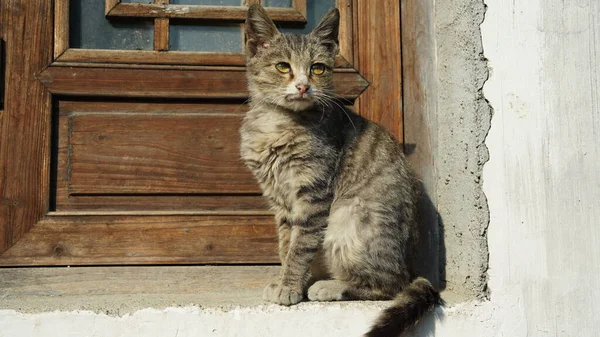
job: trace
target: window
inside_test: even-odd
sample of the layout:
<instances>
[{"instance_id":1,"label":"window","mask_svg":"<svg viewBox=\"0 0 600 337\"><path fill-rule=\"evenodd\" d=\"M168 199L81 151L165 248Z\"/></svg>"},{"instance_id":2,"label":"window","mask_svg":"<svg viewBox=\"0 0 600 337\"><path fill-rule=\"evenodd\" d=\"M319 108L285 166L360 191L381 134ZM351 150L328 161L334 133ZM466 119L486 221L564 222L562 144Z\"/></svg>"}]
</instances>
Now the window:
<instances>
[{"instance_id":1,"label":"window","mask_svg":"<svg viewBox=\"0 0 600 337\"><path fill-rule=\"evenodd\" d=\"M278 264L275 226L251 174L243 167L238 154L238 129L245 110L246 91L243 46L243 23L246 5L259 0L171 0L139 1L57 0L50 2L23 2L23 15L19 16L3 11L3 35L7 42L5 111L0 116L3 127L0 220L0 266L51 265L188 264ZM393 0L372 1L360 0L262 0L279 27L286 32L308 32L332 5L341 9L340 47L335 76L335 90L363 115L384 125L400 140L417 146L413 162L420 173L430 170L420 102L422 98L416 53L418 22L410 20L416 10L411 1L403 5L403 31L408 31L401 49L400 2ZM430 244L432 260L438 259L435 244ZM429 235L438 235L433 219ZM403 115L403 106L411 107L409 115Z\"/></svg>"}]
</instances>

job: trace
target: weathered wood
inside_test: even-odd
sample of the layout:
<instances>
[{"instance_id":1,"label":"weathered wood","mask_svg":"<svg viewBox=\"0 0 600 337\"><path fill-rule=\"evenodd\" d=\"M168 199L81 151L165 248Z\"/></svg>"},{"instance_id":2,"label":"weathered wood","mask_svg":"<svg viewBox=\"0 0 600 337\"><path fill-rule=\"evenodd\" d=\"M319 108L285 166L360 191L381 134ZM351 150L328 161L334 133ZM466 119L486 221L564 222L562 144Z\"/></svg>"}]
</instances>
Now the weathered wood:
<instances>
[{"instance_id":1,"label":"weathered wood","mask_svg":"<svg viewBox=\"0 0 600 337\"><path fill-rule=\"evenodd\" d=\"M149 51L107 50L79 49L67 49L57 60L57 62L77 62L100 63L151 64L188 65L241 66L245 65L245 56L241 53L192 52L170 51L167 53L156 51Z\"/></svg>"},{"instance_id":2,"label":"weathered wood","mask_svg":"<svg viewBox=\"0 0 600 337\"><path fill-rule=\"evenodd\" d=\"M120 0L105 0L105 15L108 15L109 12L120 3Z\"/></svg>"},{"instance_id":3,"label":"weathered wood","mask_svg":"<svg viewBox=\"0 0 600 337\"><path fill-rule=\"evenodd\" d=\"M249 216L259 214L271 214L265 199L262 195L236 195L232 196L224 195L135 195L122 195L118 196L110 195L96 195L92 196L68 195L67 191L57 191L56 211L61 213L94 215L101 214L129 214L134 213L141 214L159 214L179 215L183 214L204 215L208 214Z\"/></svg>"},{"instance_id":4,"label":"weathered wood","mask_svg":"<svg viewBox=\"0 0 600 337\"><path fill-rule=\"evenodd\" d=\"M435 88L434 70L433 68L435 55L432 27L433 15L430 7L427 3L416 0L407 0L402 2L402 56L403 84L404 138L407 145L415 147L408 159L427 185L433 198L437 195L434 190L436 175L432 152L432 148L434 141L434 135L431 131L435 126L428 113L432 108L432 96L427 94Z\"/></svg>"},{"instance_id":5,"label":"weathered wood","mask_svg":"<svg viewBox=\"0 0 600 337\"><path fill-rule=\"evenodd\" d=\"M248 109L247 104L223 103L212 103L182 102L167 103L157 102L146 102L137 100L132 102L112 101L96 101L92 102L86 101L78 101L60 100L58 103L59 109L59 113L66 115L74 113L82 114L87 113L95 114L102 113L122 113L126 114L155 113L160 113L165 115L190 114L211 114L237 116L244 116Z\"/></svg>"},{"instance_id":6,"label":"weathered wood","mask_svg":"<svg viewBox=\"0 0 600 337\"><path fill-rule=\"evenodd\" d=\"M276 229L271 216L246 218L230 216L67 216L65 217L47 217L41 221L25 236L0 257L0 266L21 265L52 265L165 264L248 263L278 263Z\"/></svg>"},{"instance_id":7,"label":"weathered wood","mask_svg":"<svg viewBox=\"0 0 600 337\"><path fill-rule=\"evenodd\" d=\"M139 266L135 267L127 266L122 267L118 266L104 267L49 268L4 268L0 274L0 289L4 295L35 296L59 296L64 297L82 295L91 296L100 295L173 294L181 294L192 295L202 292L218 292L225 291L258 290L262 291L266 283L280 271L280 266L170 266L158 267Z\"/></svg>"},{"instance_id":8,"label":"weathered wood","mask_svg":"<svg viewBox=\"0 0 600 337\"><path fill-rule=\"evenodd\" d=\"M134 67L146 65L180 65L203 66L244 66L246 61L243 53L188 52L176 51L170 51L167 53L156 51L104 50L82 49L67 49L60 56L52 66L77 66L83 63L91 63L95 67L109 67L115 64L121 64L130 65ZM337 55L335 65L336 67L347 68L351 66L348 60L344 59L344 55ZM342 47L346 42L340 41Z\"/></svg>"},{"instance_id":9,"label":"weathered wood","mask_svg":"<svg viewBox=\"0 0 600 337\"><path fill-rule=\"evenodd\" d=\"M352 0L337 0L336 5L340 12L339 44L340 48L338 58L341 59L337 62L344 67L353 67L354 63L353 46L354 48L353 25L353 15Z\"/></svg>"},{"instance_id":10,"label":"weathered wood","mask_svg":"<svg viewBox=\"0 0 600 337\"><path fill-rule=\"evenodd\" d=\"M56 199L56 211L65 211L84 210L125 212L132 211L141 211L147 212L165 211L179 214L183 212L203 214L209 213L230 214L237 212L243 212L264 213L267 209L264 200L256 189L256 195L145 195L71 195L70 177L73 172L71 165L71 156L73 149L70 145L72 124L69 123L71 115L118 116L122 117L127 115L144 116L170 116L176 119L182 116L194 117L215 118L226 116L241 118L247 109L245 105L233 104L162 103L93 102L59 101L59 107L60 117L58 135L58 169ZM165 146L169 144L175 146L174 150L179 152L179 146L192 152L203 151L187 144L178 145L173 143L176 137L171 137L160 146L164 150ZM237 160L237 136L235 132L227 136L232 138L235 144L232 155L236 165L242 165ZM162 134L177 133L177 130L163 130ZM158 176L154 179L167 179L163 176ZM189 139L183 139L184 143L189 143ZM201 135L201 130L194 130ZM162 141L158 138L153 143ZM239 170L246 170L242 166ZM191 179L188 175L184 179Z\"/></svg>"},{"instance_id":11,"label":"weathered wood","mask_svg":"<svg viewBox=\"0 0 600 337\"><path fill-rule=\"evenodd\" d=\"M262 293L264 286L280 273L280 266L264 265L246 266L242 265L232 266L105 266L58 268L1 268L0 273L0 296L3 310L16 310L20 312L42 312L84 310L105 314L126 315L148 307L159 308L196 304L206 308L214 307L221 309L225 307L254 306L263 304ZM109 301L112 309L106 306Z\"/></svg>"},{"instance_id":12,"label":"weathered wood","mask_svg":"<svg viewBox=\"0 0 600 337\"><path fill-rule=\"evenodd\" d=\"M92 68L72 68L51 66L39 75L39 79L54 94L82 96L145 97L186 98L234 98L245 99L248 95L246 85L245 69L223 71L215 70L170 70L136 69ZM368 84L360 74L351 69L337 69L334 78L334 87L337 94L347 99L352 100L359 96Z\"/></svg>"},{"instance_id":13,"label":"weathered wood","mask_svg":"<svg viewBox=\"0 0 600 337\"><path fill-rule=\"evenodd\" d=\"M136 3L119 3L107 13L107 17L160 18L197 19L226 21L243 22L246 17L247 7L243 6L174 5L167 5ZM277 22L285 22L306 23L306 17L300 12L294 8L268 7L266 10L271 18Z\"/></svg>"},{"instance_id":14,"label":"weathered wood","mask_svg":"<svg viewBox=\"0 0 600 337\"><path fill-rule=\"evenodd\" d=\"M307 14L307 5L306 0L292 0L292 7L298 11L305 19L306 22Z\"/></svg>"},{"instance_id":15,"label":"weathered wood","mask_svg":"<svg viewBox=\"0 0 600 337\"><path fill-rule=\"evenodd\" d=\"M154 20L154 38L153 49L156 51L169 51L169 19L160 18Z\"/></svg>"},{"instance_id":16,"label":"weathered wood","mask_svg":"<svg viewBox=\"0 0 600 337\"><path fill-rule=\"evenodd\" d=\"M154 38L153 49L156 51L165 51L169 50L169 18L158 18L154 20ZM169 0L154 0L154 4L169 4Z\"/></svg>"},{"instance_id":17,"label":"weathered wood","mask_svg":"<svg viewBox=\"0 0 600 337\"><path fill-rule=\"evenodd\" d=\"M68 117L70 132L64 136L69 138L69 190L71 194L84 194L88 195L109 194L235 194L261 193L252 175L244 166L239 157L239 136L238 131L242 121L242 116L194 114L177 115L155 114L76 114Z\"/></svg>"},{"instance_id":18,"label":"weathered wood","mask_svg":"<svg viewBox=\"0 0 600 337\"><path fill-rule=\"evenodd\" d=\"M385 126L398 140L403 141L402 116L402 83L400 27L400 0L379 0L376 7L371 1L356 0L354 10L358 21L356 25L357 29L355 44L355 56L358 55L358 62L354 61L357 69L371 85L359 98L357 106L362 115Z\"/></svg>"},{"instance_id":19,"label":"weathered wood","mask_svg":"<svg viewBox=\"0 0 600 337\"><path fill-rule=\"evenodd\" d=\"M69 43L69 0L55 0L54 5L54 58L56 59L68 49Z\"/></svg>"},{"instance_id":20,"label":"weathered wood","mask_svg":"<svg viewBox=\"0 0 600 337\"><path fill-rule=\"evenodd\" d=\"M5 251L24 235L48 210L49 191L50 119L50 94L36 79L37 74L50 63L53 55L52 5L50 1L22 1L14 2L0 1L1 36L6 40L5 105L0 127L0 253Z\"/></svg>"}]
</instances>

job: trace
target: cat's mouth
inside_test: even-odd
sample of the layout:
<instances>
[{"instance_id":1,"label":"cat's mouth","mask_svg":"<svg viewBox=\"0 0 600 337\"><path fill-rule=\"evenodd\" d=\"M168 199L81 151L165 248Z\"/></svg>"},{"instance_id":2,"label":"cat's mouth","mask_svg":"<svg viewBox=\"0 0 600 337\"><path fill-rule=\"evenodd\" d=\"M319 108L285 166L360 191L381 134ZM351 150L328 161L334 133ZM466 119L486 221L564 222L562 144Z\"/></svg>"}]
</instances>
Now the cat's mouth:
<instances>
[{"instance_id":1,"label":"cat's mouth","mask_svg":"<svg viewBox=\"0 0 600 337\"><path fill-rule=\"evenodd\" d=\"M284 97L289 101L304 102L309 101L311 100L310 96L305 94L304 95L296 94L291 94Z\"/></svg>"}]
</instances>

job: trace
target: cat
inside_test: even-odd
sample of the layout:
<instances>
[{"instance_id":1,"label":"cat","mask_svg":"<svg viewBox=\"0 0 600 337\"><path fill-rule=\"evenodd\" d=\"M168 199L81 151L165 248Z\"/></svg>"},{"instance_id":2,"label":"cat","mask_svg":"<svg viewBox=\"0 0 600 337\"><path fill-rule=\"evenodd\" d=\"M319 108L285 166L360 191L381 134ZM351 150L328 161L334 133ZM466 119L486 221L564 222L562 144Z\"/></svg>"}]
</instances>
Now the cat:
<instances>
[{"instance_id":1,"label":"cat","mask_svg":"<svg viewBox=\"0 0 600 337\"><path fill-rule=\"evenodd\" d=\"M381 126L358 115L334 97L332 85L334 63L338 50L339 11L335 8L328 12L312 32L306 35L287 35L280 33L261 5L251 5L248 10L245 28L246 40L247 80L250 97L250 107L240 129L241 141L240 152L245 165L252 171L274 213L278 229L279 251L282 267L280 278L265 287L264 299L283 305L292 305L302 301L305 295L312 301L367 300L395 300L394 304L383 312L366 336L397 336L409 329L424 315L442 302L439 293L428 280L415 276L412 263L417 237L417 203L420 196L419 181L406 162L401 144Z\"/></svg>"}]
</instances>

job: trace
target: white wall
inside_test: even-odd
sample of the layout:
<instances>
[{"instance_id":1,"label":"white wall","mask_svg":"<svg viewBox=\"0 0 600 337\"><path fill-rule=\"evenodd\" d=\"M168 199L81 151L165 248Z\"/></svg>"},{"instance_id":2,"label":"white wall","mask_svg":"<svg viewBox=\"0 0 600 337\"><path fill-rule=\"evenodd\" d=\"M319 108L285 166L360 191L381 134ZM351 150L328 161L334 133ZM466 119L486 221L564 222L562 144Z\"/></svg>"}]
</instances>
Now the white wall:
<instances>
[{"instance_id":1,"label":"white wall","mask_svg":"<svg viewBox=\"0 0 600 337\"><path fill-rule=\"evenodd\" d=\"M600 300L600 9L600 0L496 0L487 2L489 6L482 29L485 55L489 60L492 75L483 90L495 111L486 143L490 152L490 160L484 168L484 190L488 198L491 220L488 233L490 254L490 284L492 302L498 303L507 300L518 320L497 332L496 336L598 336Z\"/></svg>"}]
</instances>

